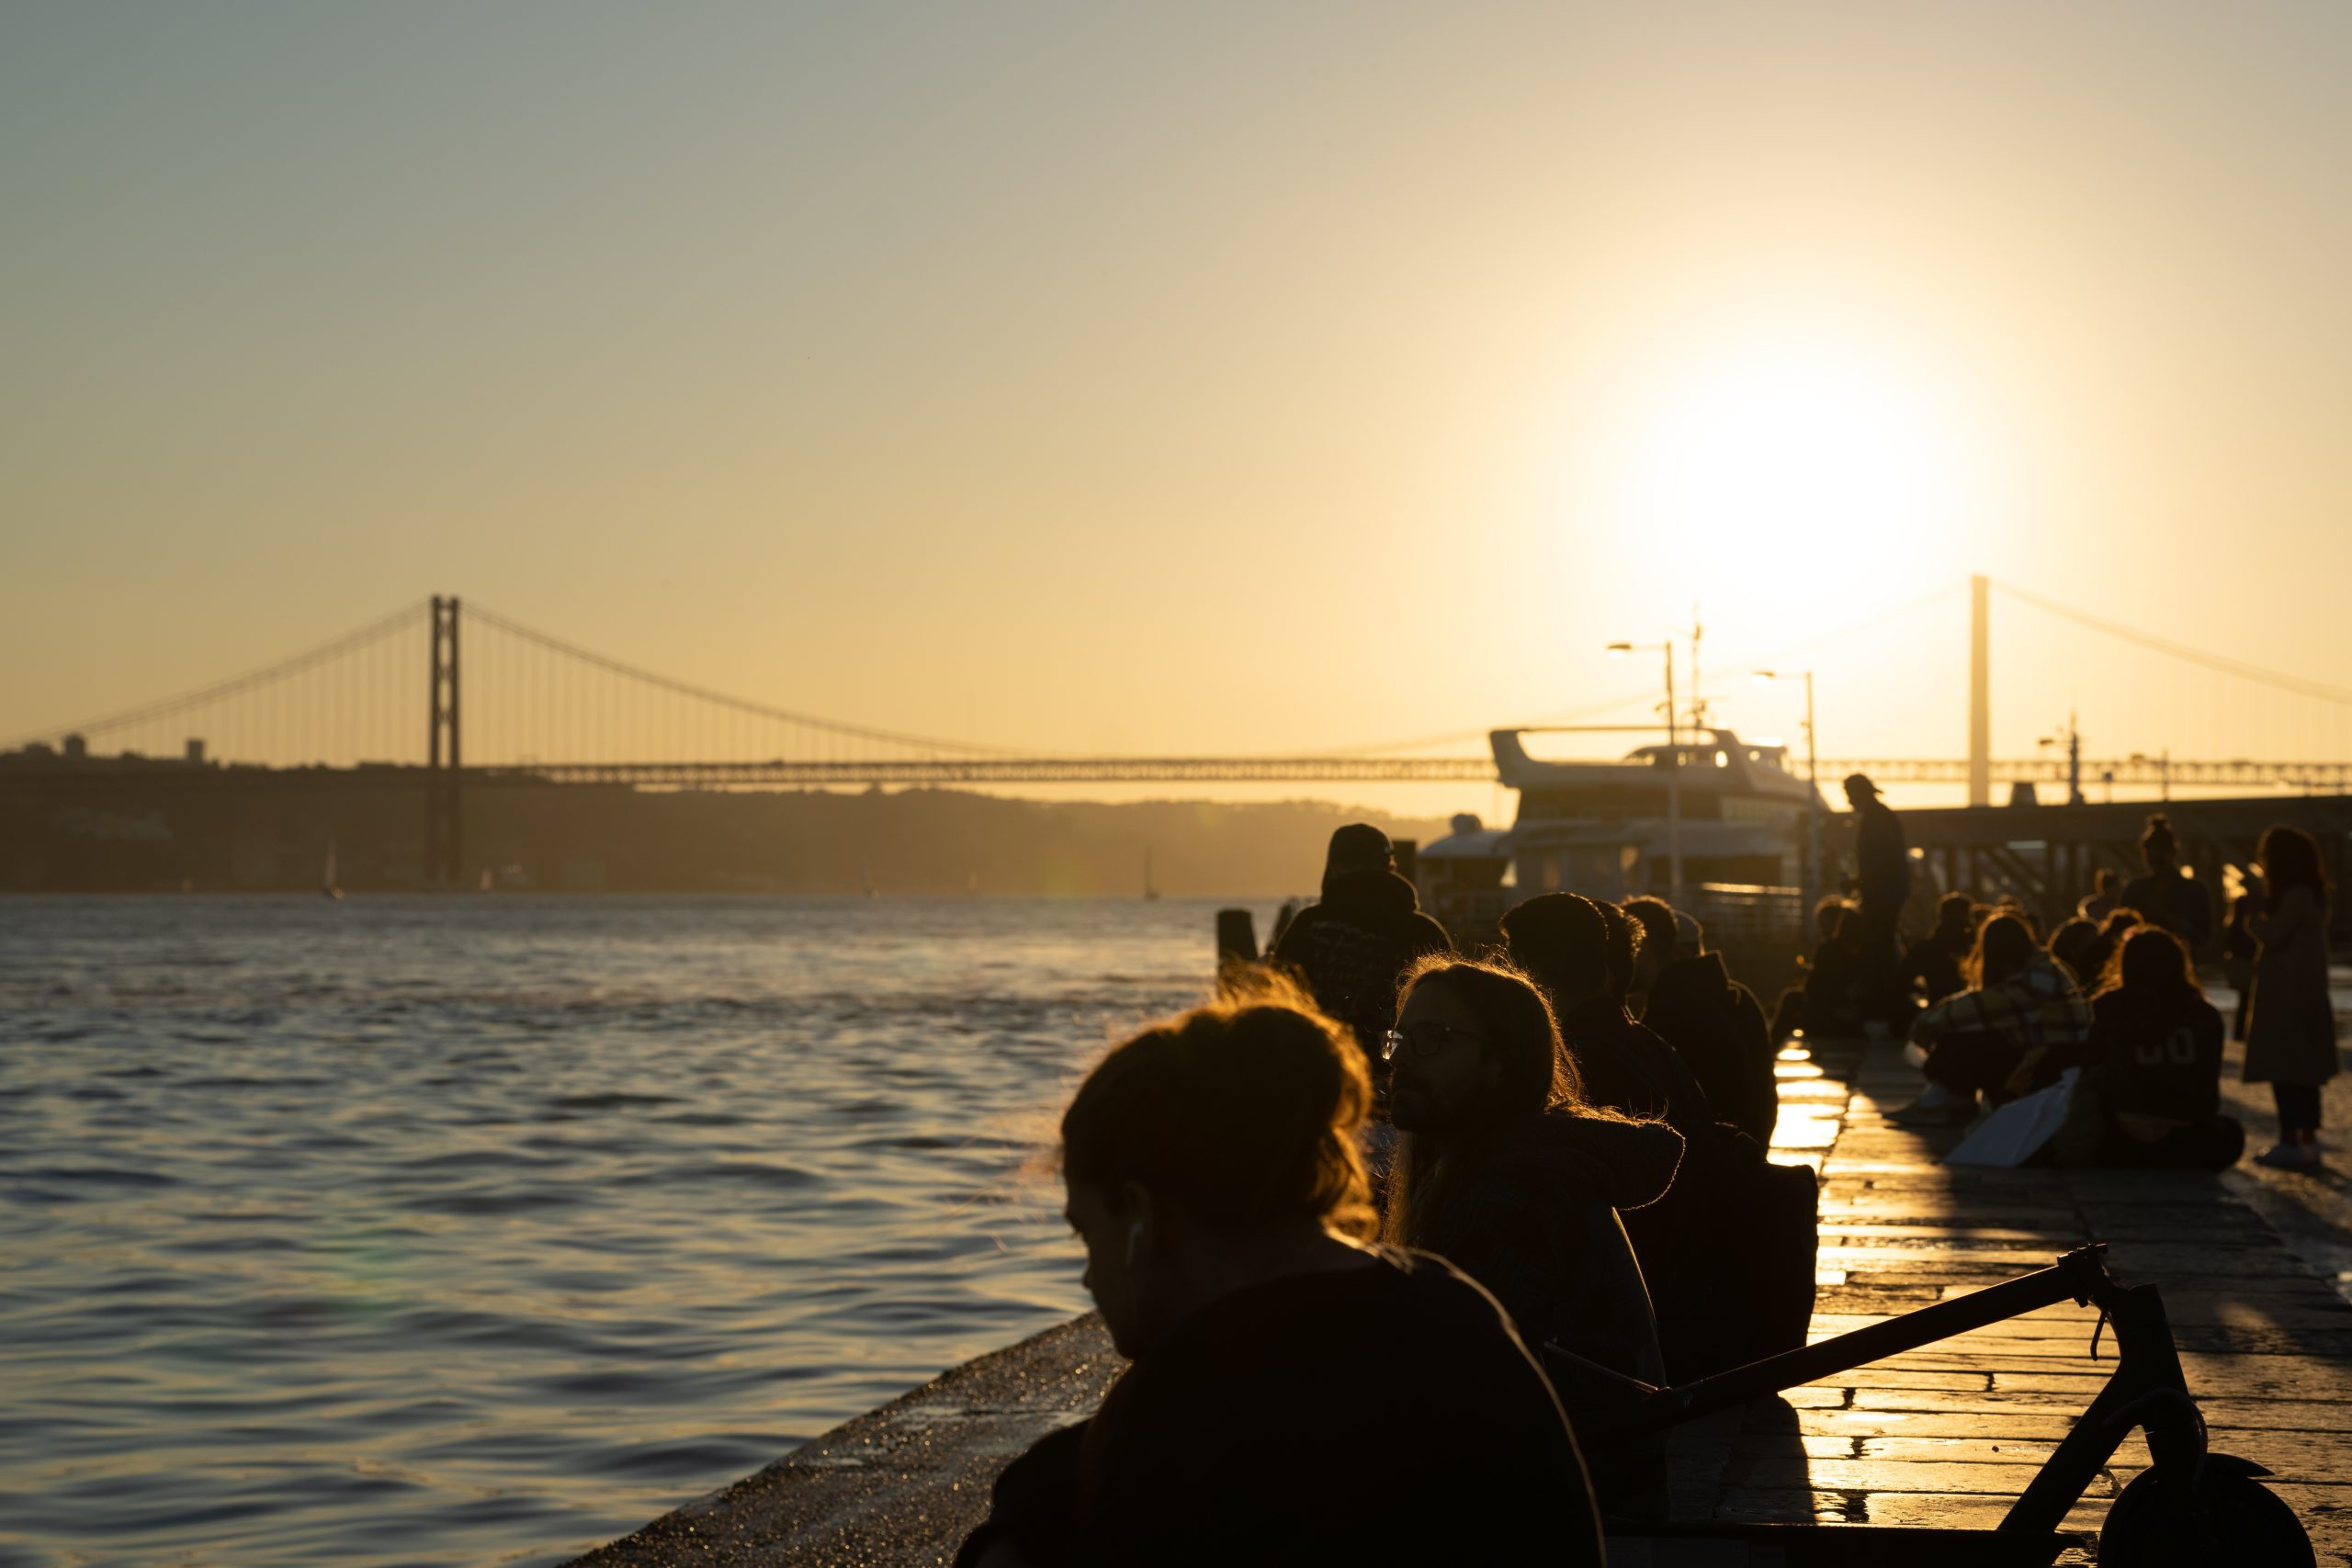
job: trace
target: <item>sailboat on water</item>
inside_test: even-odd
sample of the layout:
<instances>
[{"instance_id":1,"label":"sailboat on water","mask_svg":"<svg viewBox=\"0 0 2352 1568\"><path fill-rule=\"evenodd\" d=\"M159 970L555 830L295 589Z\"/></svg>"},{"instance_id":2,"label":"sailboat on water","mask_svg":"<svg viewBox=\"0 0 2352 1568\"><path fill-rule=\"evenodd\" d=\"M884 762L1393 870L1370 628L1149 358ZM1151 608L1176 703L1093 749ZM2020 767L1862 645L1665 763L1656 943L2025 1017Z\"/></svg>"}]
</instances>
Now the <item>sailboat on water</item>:
<instances>
[{"instance_id":1,"label":"sailboat on water","mask_svg":"<svg viewBox=\"0 0 2352 1568\"><path fill-rule=\"evenodd\" d=\"M1148 902L1159 900L1161 896L1154 882L1152 852L1150 846L1147 845L1144 856L1142 897Z\"/></svg>"}]
</instances>

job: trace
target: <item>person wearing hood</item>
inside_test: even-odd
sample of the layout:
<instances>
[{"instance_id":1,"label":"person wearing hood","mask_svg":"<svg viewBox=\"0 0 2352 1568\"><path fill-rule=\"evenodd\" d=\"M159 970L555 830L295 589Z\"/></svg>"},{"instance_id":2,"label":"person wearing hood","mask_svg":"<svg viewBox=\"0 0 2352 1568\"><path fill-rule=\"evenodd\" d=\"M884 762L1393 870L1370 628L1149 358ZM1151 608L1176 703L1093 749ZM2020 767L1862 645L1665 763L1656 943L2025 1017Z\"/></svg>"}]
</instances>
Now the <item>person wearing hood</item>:
<instances>
[{"instance_id":1,"label":"person wearing hood","mask_svg":"<svg viewBox=\"0 0 2352 1568\"><path fill-rule=\"evenodd\" d=\"M1715 1120L1705 1091L1690 1067L1656 1032L1633 1020L1624 1003L1639 958L1639 931L1622 910L1579 895L1553 892L1524 901L1506 913L1501 921L1510 964L1533 980L1545 995L1589 1101L1633 1116L1664 1120L1686 1136Z\"/></svg>"},{"instance_id":2,"label":"person wearing hood","mask_svg":"<svg viewBox=\"0 0 2352 1568\"><path fill-rule=\"evenodd\" d=\"M1606 1400L1583 1363L1650 1384L1664 1382L1665 1364L1647 1287L1618 1213L1655 1202L1670 1189L1683 1149L1682 1137L1660 1122L1634 1120L1589 1102L1543 991L1527 976L1503 965L1439 956L1422 959L1408 976L1396 1029L1388 1034L1394 1121L1403 1134L1382 1231L1389 1243L1438 1253L1480 1282L1500 1303L1528 1347L1567 1352L1547 1359L1605 1516L1662 1518L1667 1499L1663 1442L1604 1439Z\"/></svg>"},{"instance_id":3,"label":"person wearing hood","mask_svg":"<svg viewBox=\"0 0 2352 1568\"><path fill-rule=\"evenodd\" d=\"M1368 824L1355 823L1337 829L1330 839L1319 902L1301 911L1287 924L1270 956L1272 962L1297 973L1323 1011L1351 1027L1378 1085L1385 1078L1376 1053L1396 1015L1398 979L1414 962L1425 954L1452 953L1453 944L1442 924L1419 909L1414 886L1395 872L1392 845L1385 833Z\"/></svg>"},{"instance_id":4,"label":"person wearing hood","mask_svg":"<svg viewBox=\"0 0 2352 1568\"><path fill-rule=\"evenodd\" d=\"M1909 1040L1928 1053L1923 1070L1928 1081L1919 1099L1887 1118L1900 1126L1962 1125L1974 1119L1980 1093L1992 1104L2056 1078L2061 1067L2080 1064L2092 1024L2092 1009L2073 979L2037 942L2026 922L2016 915L2001 914L1982 927L1972 963L1976 986L1922 1011L1910 1028Z\"/></svg>"},{"instance_id":5,"label":"person wearing hood","mask_svg":"<svg viewBox=\"0 0 2352 1568\"><path fill-rule=\"evenodd\" d=\"M1729 976L1722 954L1703 948L1703 930L1695 919L1650 896L1628 900L1622 908L1643 932L1634 967L1633 993L1639 998L1639 1021L1662 1038L1689 1065L1717 1116L1768 1146L1777 1117L1777 1090L1770 1026L1758 1000Z\"/></svg>"}]
</instances>

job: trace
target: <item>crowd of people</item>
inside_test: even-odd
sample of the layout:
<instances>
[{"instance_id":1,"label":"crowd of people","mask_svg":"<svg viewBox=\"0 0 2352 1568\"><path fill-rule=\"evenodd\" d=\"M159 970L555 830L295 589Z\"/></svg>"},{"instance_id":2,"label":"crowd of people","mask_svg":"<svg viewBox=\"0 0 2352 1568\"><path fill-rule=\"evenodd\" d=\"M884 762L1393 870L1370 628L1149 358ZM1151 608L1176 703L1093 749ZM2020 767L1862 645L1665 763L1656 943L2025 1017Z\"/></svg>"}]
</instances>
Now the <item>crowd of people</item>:
<instances>
[{"instance_id":1,"label":"crowd of people","mask_svg":"<svg viewBox=\"0 0 2352 1568\"><path fill-rule=\"evenodd\" d=\"M1857 897L1824 900L1807 972L1769 1020L1690 914L1652 897L1613 905L1567 892L1538 895L1507 912L1496 952L1470 957L1422 910L1376 829L1353 824L1332 838L1322 899L1286 926L1264 965L1227 970L1216 998L1115 1046L1082 1082L1060 1124L1068 1220L1086 1247L1085 1283L1128 1368L1092 1417L1050 1435L1007 1468L957 1562L966 1568L1082 1563L1508 1561L1601 1562L1604 1524L1661 1520L1668 1506L1664 1447L1622 1419L1643 1394L1804 1344L1812 1306L1817 1201L1812 1169L1768 1162L1781 1034L1904 1032L1927 1082L1902 1122L1957 1123L2048 1085L2073 1085L2059 1157L2119 1167L2216 1168L2239 1157L2243 1133L2218 1107L2224 1030L2192 962L2217 925L2205 888L2182 876L2170 823L2151 819L2144 877L2103 883L2047 945L2024 909L1948 895L1917 941L1897 945L1910 870L1899 827L1864 779L1850 788L1862 839ZM2269 1164L2317 1162L2318 1085L2335 1069L2326 986L2326 883L2314 842L2283 827L2270 832L2223 942L2251 979L2245 1077L2275 1085L2282 1130Z\"/></svg>"}]
</instances>

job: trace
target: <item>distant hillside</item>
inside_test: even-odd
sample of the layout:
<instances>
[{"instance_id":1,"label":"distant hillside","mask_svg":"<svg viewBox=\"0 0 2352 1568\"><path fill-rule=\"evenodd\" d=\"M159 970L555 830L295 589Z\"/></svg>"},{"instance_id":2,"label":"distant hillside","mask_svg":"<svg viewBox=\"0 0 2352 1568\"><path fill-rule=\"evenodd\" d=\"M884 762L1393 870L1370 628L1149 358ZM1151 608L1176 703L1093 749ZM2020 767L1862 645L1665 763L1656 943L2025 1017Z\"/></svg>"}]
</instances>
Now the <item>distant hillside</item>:
<instances>
[{"instance_id":1,"label":"distant hillside","mask_svg":"<svg viewBox=\"0 0 2352 1568\"><path fill-rule=\"evenodd\" d=\"M1257 806L1178 801L1127 804L1046 803L948 791L828 793L643 793L601 785L471 792L466 803L465 841L469 877L489 869L508 886L575 890L722 890L855 893L870 879L877 892L1140 893L1148 850L1155 885L1165 893L1272 896L1315 890L1329 833L1347 820L1371 820L1395 836L1428 840L1446 830L1442 820L1400 818L1309 800ZM317 887L332 843L338 883L354 891L413 887L421 882L421 800L412 790L206 791L145 799L121 789L84 804L12 800L0 815L0 888L122 891L141 888L306 889Z\"/></svg>"}]
</instances>

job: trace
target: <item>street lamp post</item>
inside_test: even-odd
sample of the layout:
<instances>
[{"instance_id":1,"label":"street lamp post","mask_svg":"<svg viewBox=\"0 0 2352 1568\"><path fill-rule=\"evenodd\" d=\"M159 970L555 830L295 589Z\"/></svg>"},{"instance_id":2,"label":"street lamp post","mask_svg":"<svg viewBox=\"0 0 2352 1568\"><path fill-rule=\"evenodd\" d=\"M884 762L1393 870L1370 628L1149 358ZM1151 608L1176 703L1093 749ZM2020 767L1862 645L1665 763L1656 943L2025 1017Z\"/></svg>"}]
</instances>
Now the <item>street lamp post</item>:
<instances>
[{"instance_id":1,"label":"street lamp post","mask_svg":"<svg viewBox=\"0 0 2352 1568\"><path fill-rule=\"evenodd\" d=\"M1805 692L1805 730L1808 803L1805 842L1804 907L1809 912L1819 896L1820 815L1821 801L1817 768L1817 746L1815 714L1815 672L1809 669L1802 672ZM1769 683L1778 678L1775 671L1760 670L1754 676L1759 683Z\"/></svg>"},{"instance_id":2,"label":"street lamp post","mask_svg":"<svg viewBox=\"0 0 2352 1568\"><path fill-rule=\"evenodd\" d=\"M1655 647L1663 652L1665 660L1666 718L1668 742L1667 807L1669 871L1669 901L1679 906L1682 897L1683 874L1679 817L1679 776L1681 766L1674 674L1674 645L1671 637L1657 645L1618 642L1608 645L1607 651L1613 659Z\"/></svg>"}]
</instances>

